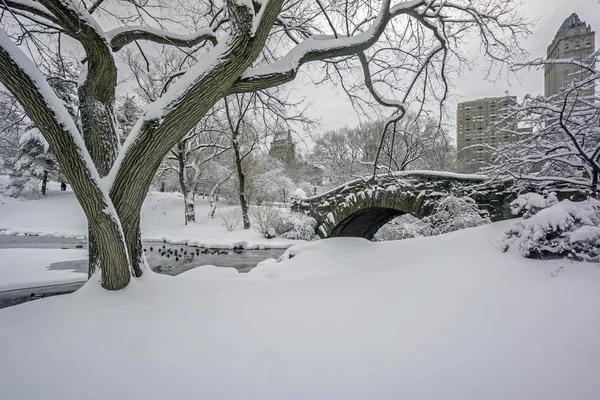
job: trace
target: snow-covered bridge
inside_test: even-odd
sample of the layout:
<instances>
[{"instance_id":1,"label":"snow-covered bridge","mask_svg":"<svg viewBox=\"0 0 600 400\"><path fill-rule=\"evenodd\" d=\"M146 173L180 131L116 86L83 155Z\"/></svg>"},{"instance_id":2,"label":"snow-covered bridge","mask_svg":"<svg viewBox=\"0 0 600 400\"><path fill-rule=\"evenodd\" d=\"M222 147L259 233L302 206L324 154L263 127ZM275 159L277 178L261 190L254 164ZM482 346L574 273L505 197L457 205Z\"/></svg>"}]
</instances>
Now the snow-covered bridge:
<instances>
[{"instance_id":1,"label":"snow-covered bridge","mask_svg":"<svg viewBox=\"0 0 600 400\"><path fill-rule=\"evenodd\" d=\"M297 199L292 206L293 210L303 212L315 218L318 223L317 233L322 237L354 236L371 239L378 229L393 218L402 214L408 213L420 218L431 214L440 199L448 195L468 196L474 199L482 210L487 210L494 221L511 218L509 203L516 198L516 194L506 189L510 184L490 184L486 177L480 176L428 171L412 171L387 175L382 175L371 180L357 179L325 193L305 199Z\"/></svg>"}]
</instances>

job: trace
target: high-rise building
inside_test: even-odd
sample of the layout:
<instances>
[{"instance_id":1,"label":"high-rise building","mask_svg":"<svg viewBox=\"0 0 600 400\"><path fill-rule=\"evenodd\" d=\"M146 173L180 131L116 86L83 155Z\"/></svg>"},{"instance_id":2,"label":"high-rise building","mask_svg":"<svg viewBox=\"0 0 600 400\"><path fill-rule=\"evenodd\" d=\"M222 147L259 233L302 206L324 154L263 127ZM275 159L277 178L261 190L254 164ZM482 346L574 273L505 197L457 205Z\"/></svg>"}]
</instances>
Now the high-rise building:
<instances>
[{"instance_id":1,"label":"high-rise building","mask_svg":"<svg viewBox=\"0 0 600 400\"><path fill-rule=\"evenodd\" d=\"M459 159L476 166L482 163L488 163L492 161L492 151L484 145L495 148L504 144L516 142L517 138L514 127L506 129L511 123L505 119L504 109L516 102L516 96L506 96L478 99L459 103L457 107L457 147ZM483 145L470 148L475 145Z\"/></svg>"},{"instance_id":2,"label":"high-rise building","mask_svg":"<svg viewBox=\"0 0 600 400\"><path fill-rule=\"evenodd\" d=\"M282 162L288 165L292 164L295 160L295 143L291 135L291 131L281 132L276 133L270 148L269 154L273 157L278 159Z\"/></svg>"},{"instance_id":3,"label":"high-rise building","mask_svg":"<svg viewBox=\"0 0 600 400\"><path fill-rule=\"evenodd\" d=\"M570 59L575 58L579 60L584 60L592 54L595 50L595 33L590 26L580 20L577 14L573 13L563 22L550 45L547 47L547 59ZM545 97L549 97L556 94L570 82L574 80L579 80L586 76L589 72L577 66L565 64L556 64L552 65L546 65L544 70L545 88Z\"/></svg>"}]
</instances>

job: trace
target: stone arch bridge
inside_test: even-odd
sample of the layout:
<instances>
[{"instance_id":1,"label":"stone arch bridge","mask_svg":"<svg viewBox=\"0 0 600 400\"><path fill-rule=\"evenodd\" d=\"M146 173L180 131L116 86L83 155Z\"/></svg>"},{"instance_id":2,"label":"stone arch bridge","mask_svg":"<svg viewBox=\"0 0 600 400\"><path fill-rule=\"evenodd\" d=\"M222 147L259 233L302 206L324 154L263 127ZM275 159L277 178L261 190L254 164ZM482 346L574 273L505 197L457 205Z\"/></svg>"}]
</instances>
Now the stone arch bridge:
<instances>
[{"instance_id":1,"label":"stone arch bridge","mask_svg":"<svg viewBox=\"0 0 600 400\"><path fill-rule=\"evenodd\" d=\"M510 202L516 198L517 194L509 190L511 182L492 184L484 176L425 171L411 171L387 175L381 175L371 180L357 179L330 191L313 197L295 200L291 209L312 216L317 222L317 232L322 238L344 236L364 237L370 240L380 227L392 219L405 213L421 218L431 214L440 200L447 195L466 196L473 198L481 210L487 211L493 222L514 217L510 210Z\"/></svg>"}]
</instances>

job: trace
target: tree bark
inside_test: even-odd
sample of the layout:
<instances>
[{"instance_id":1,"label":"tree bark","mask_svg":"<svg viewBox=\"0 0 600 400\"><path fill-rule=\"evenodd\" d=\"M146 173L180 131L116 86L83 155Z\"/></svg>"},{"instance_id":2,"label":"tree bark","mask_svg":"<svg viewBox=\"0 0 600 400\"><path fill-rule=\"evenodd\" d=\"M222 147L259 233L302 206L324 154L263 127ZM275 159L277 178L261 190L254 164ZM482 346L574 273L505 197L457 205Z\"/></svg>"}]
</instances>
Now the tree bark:
<instances>
[{"instance_id":1,"label":"tree bark","mask_svg":"<svg viewBox=\"0 0 600 400\"><path fill-rule=\"evenodd\" d=\"M42 181L41 193L42 195L46 195L47 182L48 174L47 170L44 170Z\"/></svg>"},{"instance_id":2,"label":"tree bark","mask_svg":"<svg viewBox=\"0 0 600 400\"><path fill-rule=\"evenodd\" d=\"M187 158L186 141L183 140L178 143L177 148L178 174L180 189L183 195L184 201L184 216L185 226L189 223L195 223L194 194L192 190L190 190L186 181L186 164Z\"/></svg>"},{"instance_id":3,"label":"tree bark","mask_svg":"<svg viewBox=\"0 0 600 400\"><path fill-rule=\"evenodd\" d=\"M186 196L184 197L185 207L185 224L191 223L195 223L196 222L195 215L194 200L194 196L192 192L188 192Z\"/></svg>"}]
</instances>

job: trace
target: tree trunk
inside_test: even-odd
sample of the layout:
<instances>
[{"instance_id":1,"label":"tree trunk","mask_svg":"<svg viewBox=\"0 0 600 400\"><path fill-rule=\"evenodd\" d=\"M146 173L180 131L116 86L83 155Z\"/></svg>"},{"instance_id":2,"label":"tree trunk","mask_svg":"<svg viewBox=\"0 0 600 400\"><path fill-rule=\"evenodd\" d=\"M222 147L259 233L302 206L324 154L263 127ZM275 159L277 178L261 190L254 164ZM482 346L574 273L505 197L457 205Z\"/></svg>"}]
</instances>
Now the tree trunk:
<instances>
[{"instance_id":1,"label":"tree trunk","mask_svg":"<svg viewBox=\"0 0 600 400\"><path fill-rule=\"evenodd\" d=\"M195 217L194 200L194 196L192 192L188 192L184 198L185 206L185 224L191 223L195 223L196 222Z\"/></svg>"},{"instance_id":2,"label":"tree trunk","mask_svg":"<svg viewBox=\"0 0 600 400\"><path fill-rule=\"evenodd\" d=\"M184 214L185 226L189 223L195 223L194 194L190 189L186 181L186 159L187 157L185 140L181 140L177 145L178 176L180 185L180 188L184 198Z\"/></svg>"},{"instance_id":3,"label":"tree trunk","mask_svg":"<svg viewBox=\"0 0 600 400\"><path fill-rule=\"evenodd\" d=\"M243 170L242 161L240 155L239 147L235 138L232 142L232 146L234 150L236 168L238 175L239 193L239 197L242 214L243 223L244 229L248 229L251 227L248 210L248 205L245 193L245 175Z\"/></svg>"},{"instance_id":4,"label":"tree trunk","mask_svg":"<svg viewBox=\"0 0 600 400\"><path fill-rule=\"evenodd\" d=\"M141 277L147 266L141 238L140 219L140 214L138 214L138 218L122 226L125 234L127 249L130 261L133 276L137 277Z\"/></svg>"},{"instance_id":5,"label":"tree trunk","mask_svg":"<svg viewBox=\"0 0 600 400\"><path fill-rule=\"evenodd\" d=\"M48 174L47 170L44 170L42 182L41 193L42 195L46 195L46 191Z\"/></svg>"},{"instance_id":6,"label":"tree trunk","mask_svg":"<svg viewBox=\"0 0 600 400\"><path fill-rule=\"evenodd\" d=\"M88 224L88 280L95 273L95 269L98 262L98 255L96 249L97 245L96 245L92 231Z\"/></svg>"},{"instance_id":7,"label":"tree trunk","mask_svg":"<svg viewBox=\"0 0 600 400\"><path fill-rule=\"evenodd\" d=\"M593 169L592 184L592 188L594 195L594 197L598 198L598 171L595 169Z\"/></svg>"}]
</instances>

